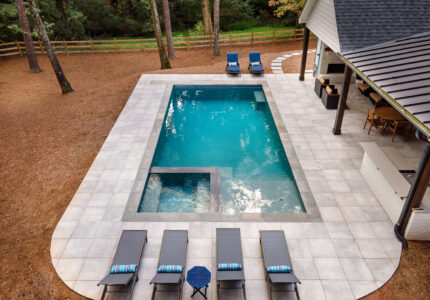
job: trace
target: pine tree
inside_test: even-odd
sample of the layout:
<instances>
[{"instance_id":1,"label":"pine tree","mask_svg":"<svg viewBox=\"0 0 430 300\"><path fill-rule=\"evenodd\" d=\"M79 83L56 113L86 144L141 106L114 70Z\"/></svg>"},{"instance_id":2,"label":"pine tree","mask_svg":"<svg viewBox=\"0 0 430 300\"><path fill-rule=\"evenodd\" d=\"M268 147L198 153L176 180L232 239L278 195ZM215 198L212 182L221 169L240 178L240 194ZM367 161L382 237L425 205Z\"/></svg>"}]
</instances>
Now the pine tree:
<instances>
[{"instance_id":1,"label":"pine tree","mask_svg":"<svg viewBox=\"0 0 430 300\"><path fill-rule=\"evenodd\" d=\"M29 24L25 9L25 5L23 0L15 0L15 4L19 15L19 20L23 34L23 38L25 43L26 53L30 69L30 72L37 73L41 71L33 45L33 41Z\"/></svg>"},{"instance_id":2,"label":"pine tree","mask_svg":"<svg viewBox=\"0 0 430 300\"><path fill-rule=\"evenodd\" d=\"M214 54L215 56L219 56L220 54L220 50L219 31L219 14L220 0L214 0Z\"/></svg>"},{"instance_id":3,"label":"pine tree","mask_svg":"<svg viewBox=\"0 0 430 300\"><path fill-rule=\"evenodd\" d=\"M153 27L157 43L160 60L161 65L161 69L170 69L171 67L170 62L166 54L165 49L163 42L161 28L157 9L156 0L150 0L151 11L152 15Z\"/></svg>"},{"instance_id":4,"label":"pine tree","mask_svg":"<svg viewBox=\"0 0 430 300\"><path fill-rule=\"evenodd\" d=\"M171 24L170 12L169 5L169 1L167 0L163 0L163 12L165 29L168 51L168 57L169 59L173 59L175 58L173 42Z\"/></svg>"},{"instance_id":5,"label":"pine tree","mask_svg":"<svg viewBox=\"0 0 430 300\"><path fill-rule=\"evenodd\" d=\"M54 51L52 47L44 25L41 19L35 0L29 0L30 6L30 11L36 25L39 35L43 42L47 53L56 76L62 90L62 93L65 94L73 91L73 90L64 73Z\"/></svg>"},{"instance_id":6,"label":"pine tree","mask_svg":"<svg viewBox=\"0 0 430 300\"><path fill-rule=\"evenodd\" d=\"M213 34L212 21L210 11L209 0L201 0L202 11L203 15L204 27L204 34L207 35L211 35Z\"/></svg>"}]
</instances>

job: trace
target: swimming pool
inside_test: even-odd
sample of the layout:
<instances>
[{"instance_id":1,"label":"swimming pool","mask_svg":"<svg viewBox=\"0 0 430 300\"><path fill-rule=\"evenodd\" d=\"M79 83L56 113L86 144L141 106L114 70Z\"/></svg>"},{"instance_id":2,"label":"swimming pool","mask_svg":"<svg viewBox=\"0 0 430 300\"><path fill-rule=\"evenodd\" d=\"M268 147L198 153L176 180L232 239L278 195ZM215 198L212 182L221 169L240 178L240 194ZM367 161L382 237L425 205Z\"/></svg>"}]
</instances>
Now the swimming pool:
<instances>
[{"instance_id":1,"label":"swimming pool","mask_svg":"<svg viewBox=\"0 0 430 300\"><path fill-rule=\"evenodd\" d=\"M240 213L283 212L306 212L296 183L267 102L261 86L174 86L172 92L152 162L151 168L185 168L194 167L219 168L221 186L220 191L222 200L220 212L227 215L232 215ZM165 209L158 209L159 212L186 211L198 212L198 207L202 207L201 201L207 201L207 196L199 198L196 193L192 193L194 198L190 203L189 195L185 197L180 196L183 190L188 188L177 178L189 174L179 173L164 182L164 187L170 187L177 192L168 194L177 196L170 197L169 201L175 205L167 205ZM159 207L160 199L158 192L149 194L153 176L149 174L138 211L143 212L156 211L156 209L148 210L147 207ZM180 209L187 206L186 210Z\"/></svg>"}]
</instances>

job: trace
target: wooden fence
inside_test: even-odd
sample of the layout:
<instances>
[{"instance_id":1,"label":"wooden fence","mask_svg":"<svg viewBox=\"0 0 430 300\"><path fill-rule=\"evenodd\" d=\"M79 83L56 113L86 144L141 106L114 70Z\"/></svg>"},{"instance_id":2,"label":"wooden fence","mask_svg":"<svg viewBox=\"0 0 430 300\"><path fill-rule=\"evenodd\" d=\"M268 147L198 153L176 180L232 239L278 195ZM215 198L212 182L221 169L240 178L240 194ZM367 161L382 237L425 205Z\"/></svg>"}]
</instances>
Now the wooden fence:
<instances>
[{"instance_id":1,"label":"wooden fence","mask_svg":"<svg viewBox=\"0 0 430 300\"><path fill-rule=\"evenodd\" d=\"M51 43L57 53L86 53L105 52L140 51L145 51L156 50L157 44L155 38L148 38L144 39L123 39L103 40L69 41L51 41ZM256 32L233 34L220 34L220 46L235 45L251 45L265 43L272 43L288 41L293 41L303 39L304 33L303 29L286 30L269 32ZM213 36L189 36L185 37L173 37L174 49L186 49L202 47L211 47L213 44ZM7 43L0 43L0 56L22 55L25 54L25 45L23 41L16 41ZM45 49L42 41L35 41L34 46L36 53L44 53Z\"/></svg>"}]
</instances>

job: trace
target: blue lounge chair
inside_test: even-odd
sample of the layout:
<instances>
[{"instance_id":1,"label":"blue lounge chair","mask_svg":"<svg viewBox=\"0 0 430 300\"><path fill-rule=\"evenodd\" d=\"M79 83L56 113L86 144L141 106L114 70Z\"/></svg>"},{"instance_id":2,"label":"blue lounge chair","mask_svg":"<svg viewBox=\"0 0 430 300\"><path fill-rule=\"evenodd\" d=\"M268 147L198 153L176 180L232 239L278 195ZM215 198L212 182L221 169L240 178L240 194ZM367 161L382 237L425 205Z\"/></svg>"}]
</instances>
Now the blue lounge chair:
<instances>
[{"instance_id":1,"label":"blue lounge chair","mask_svg":"<svg viewBox=\"0 0 430 300\"><path fill-rule=\"evenodd\" d=\"M260 58L260 53L258 52L250 52L249 55L249 67L248 67L252 74L260 74L264 72L263 65Z\"/></svg>"},{"instance_id":2,"label":"blue lounge chair","mask_svg":"<svg viewBox=\"0 0 430 300\"><path fill-rule=\"evenodd\" d=\"M227 60L226 69L228 73L232 74L236 74L240 73L240 68L238 58L238 53L236 52L231 52L227 53Z\"/></svg>"}]
</instances>

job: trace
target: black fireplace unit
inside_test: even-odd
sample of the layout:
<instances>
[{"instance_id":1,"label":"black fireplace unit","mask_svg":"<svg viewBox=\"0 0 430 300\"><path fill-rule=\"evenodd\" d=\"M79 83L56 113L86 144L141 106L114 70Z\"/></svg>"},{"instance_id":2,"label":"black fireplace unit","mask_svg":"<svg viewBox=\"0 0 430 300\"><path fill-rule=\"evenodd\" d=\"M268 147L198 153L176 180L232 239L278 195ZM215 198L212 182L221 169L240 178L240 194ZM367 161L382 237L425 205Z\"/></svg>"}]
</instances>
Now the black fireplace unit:
<instances>
[{"instance_id":1,"label":"black fireplace unit","mask_svg":"<svg viewBox=\"0 0 430 300\"><path fill-rule=\"evenodd\" d=\"M345 68L345 64L328 64L327 74L334 73L344 73Z\"/></svg>"}]
</instances>

